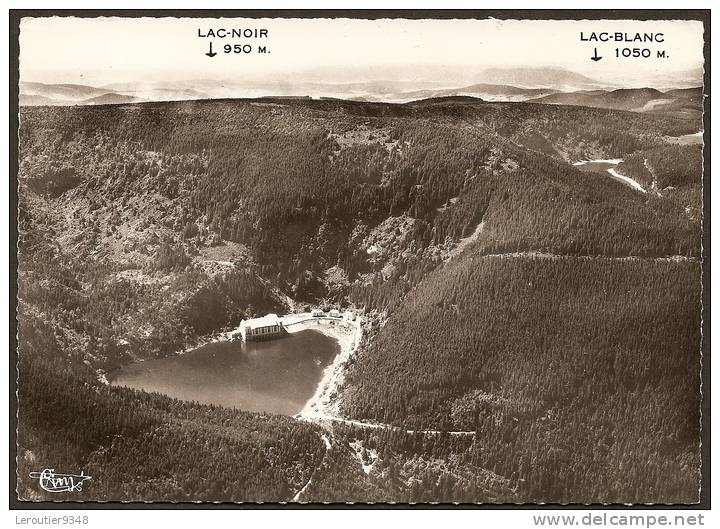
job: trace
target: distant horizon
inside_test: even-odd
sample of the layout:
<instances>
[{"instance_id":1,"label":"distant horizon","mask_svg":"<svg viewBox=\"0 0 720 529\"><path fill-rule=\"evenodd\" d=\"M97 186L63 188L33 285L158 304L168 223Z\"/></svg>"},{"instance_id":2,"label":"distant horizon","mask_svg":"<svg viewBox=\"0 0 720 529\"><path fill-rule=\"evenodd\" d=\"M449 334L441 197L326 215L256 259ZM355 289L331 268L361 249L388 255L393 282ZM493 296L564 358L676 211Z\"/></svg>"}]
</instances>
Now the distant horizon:
<instances>
[{"instance_id":1,"label":"distant horizon","mask_svg":"<svg viewBox=\"0 0 720 529\"><path fill-rule=\"evenodd\" d=\"M478 71L475 79L466 78L454 81L423 79L378 77L374 79L342 80L297 79L289 80L285 79L261 78L245 81L228 78L222 79L196 79L188 78L168 80L146 79L134 81L106 82L98 80L93 82L75 81L67 82L44 79L32 76L19 81L23 83L33 83L51 86L72 85L119 91L126 86L135 89L142 86L153 87L173 88L173 83L204 85L219 83L237 87L246 86L297 86L301 85L347 87L357 85L415 85L419 87L450 88L456 89L478 85L512 86L526 88L553 88L552 83L540 84L536 83L496 82L482 78L483 72L517 72L523 70L537 72L559 72L586 77L587 83L597 85L599 89L610 90L640 88L670 89L679 83L694 87L703 87L702 68L695 72L679 72L688 74L684 80L672 79L668 81L655 80L647 84L638 81L622 83L603 82L567 68L555 66L534 66L496 67L486 68ZM557 89L561 91L574 91Z\"/></svg>"},{"instance_id":2,"label":"distant horizon","mask_svg":"<svg viewBox=\"0 0 720 529\"><path fill-rule=\"evenodd\" d=\"M20 83L39 83L49 85L75 85L111 89L120 85L128 85L139 86L144 85L158 86L166 84L168 88L174 83L190 84L194 83L198 85L214 83L238 86L269 85L311 85L344 86L364 84L401 84L455 88L479 84L515 86L529 88L552 88L552 83L496 82L482 78L482 73L486 71L496 71L507 72L523 70L531 71L564 72L586 77L588 82L604 89L643 88L672 88L679 84L690 86L703 86L703 71L701 67L675 73L674 77L659 75L654 78L641 79L609 80L602 81L586 74L560 66L545 66L529 65L523 66L479 68L474 75L459 75L452 79L399 77L394 79L389 76L380 76L373 78L360 76L346 79L323 79L313 75L305 77L295 76L291 79L266 76L261 76L251 79L235 79L231 77L219 78L207 78L179 77L172 79L164 78L141 78L133 80L114 81L107 79L84 79L82 75L76 78L69 74L54 74L51 78L46 71L43 75L28 70L20 78Z\"/></svg>"},{"instance_id":3,"label":"distant horizon","mask_svg":"<svg viewBox=\"0 0 720 529\"><path fill-rule=\"evenodd\" d=\"M75 84L98 87L122 83L208 83L263 84L277 82L338 84L378 82L442 83L449 87L482 83L528 86L518 82L500 83L478 78L481 71L523 69L537 71L559 69L588 78L598 85L621 87L674 86L703 71L702 24L696 21L472 20L436 20L288 19L88 18L56 17L52 18L22 18L20 38L20 80L50 84ZM612 24L612 30L665 32L662 47L667 53L666 59L622 59L612 56L615 45L580 42L580 31L607 29ZM267 28L268 38L227 39L198 37L198 33L221 27L234 28ZM222 46L239 44L254 46L253 53L224 53ZM598 61L589 60L596 49L605 58ZM210 41L215 45L213 58L206 55ZM267 47L268 53L258 53L261 46ZM63 41L63 46L48 45Z\"/></svg>"}]
</instances>

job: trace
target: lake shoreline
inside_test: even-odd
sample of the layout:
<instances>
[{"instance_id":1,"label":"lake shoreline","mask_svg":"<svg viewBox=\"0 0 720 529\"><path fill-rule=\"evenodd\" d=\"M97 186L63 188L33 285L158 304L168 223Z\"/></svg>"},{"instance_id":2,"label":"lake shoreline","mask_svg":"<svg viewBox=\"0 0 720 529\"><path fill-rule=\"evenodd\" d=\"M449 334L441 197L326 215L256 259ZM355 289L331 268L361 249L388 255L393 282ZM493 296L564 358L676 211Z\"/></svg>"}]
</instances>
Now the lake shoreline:
<instances>
[{"instance_id":1,"label":"lake shoreline","mask_svg":"<svg viewBox=\"0 0 720 529\"><path fill-rule=\"evenodd\" d=\"M304 420L316 420L338 416L339 403L337 392L344 379L344 372L347 361L358 348L362 334L360 319L313 318L309 313L299 313L280 317L288 333L288 337L310 330L331 339L334 344L335 352L330 358L330 362L319 373L319 380L306 378L312 385L313 391L308 399L298 401L302 408L282 414ZM98 373L98 378L104 385L125 386L148 391L154 391L151 378L149 386L142 387L149 382L141 382L139 387L122 381L123 376L127 376L129 366L145 365L147 370L158 369L154 364L148 365L148 361L178 360L206 347L219 343L224 349L237 340L237 329L215 333L204 337L178 351L160 358L143 359L108 373ZM199 384L208 382L208 375L205 370L190 367L185 377L195 377L192 370L196 369ZM186 396L171 392L163 392L171 397L183 400L196 400L192 395ZM237 390L249 389L244 380L237 379ZM237 405L226 402L211 402L223 406L235 406L245 409L243 405ZM285 341L281 338L261 344L281 344ZM222 385L224 378L220 373L217 382ZM237 347L247 348L245 343L237 343ZM251 346L257 346L261 343L251 342ZM260 410L269 413L278 413L270 410ZM277 376L284 377L281 370ZM315 350L312 346L307 352ZM278 380L272 375L272 381ZM256 411L251 408L246 411Z\"/></svg>"},{"instance_id":2,"label":"lake shoreline","mask_svg":"<svg viewBox=\"0 0 720 529\"><path fill-rule=\"evenodd\" d=\"M211 334L200 336L195 343L188 344L182 349L170 353L156 358L140 358L133 361L128 364L124 364L110 372L100 369L96 371L97 380L104 385L108 386L112 385L113 375L119 372L128 365L139 364L149 361L165 358L171 358L180 356L210 344L228 341L227 335L227 331L219 331Z\"/></svg>"},{"instance_id":3,"label":"lake shoreline","mask_svg":"<svg viewBox=\"0 0 720 529\"><path fill-rule=\"evenodd\" d=\"M340 351L335 357L332 363L326 368L313 396L308 400L302 410L293 417L301 420L316 421L341 418L339 410L339 400L338 391L344 380L345 365L358 349L362 339L362 321L359 316L351 321L344 319L336 319L325 317L317 318L308 313L296 313L289 315L281 316L280 319L288 333L293 333L303 330L315 330L336 340L340 346ZM228 340L239 334L240 326L227 333Z\"/></svg>"},{"instance_id":4,"label":"lake shoreline","mask_svg":"<svg viewBox=\"0 0 720 529\"><path fill-rule=\"evenodd\" d=\"M620 173L616 170L617 166L625 160L622 159L598 159L594 160L581 160L573 163L572 165L578 168L591 166L611 166L609 167L602 167L597 173L606 172L617 181L622 183L641 193L647 193L647 190L639 183L633 179ZM582 168L581 171L585 172Z\"/></svg>"},{"instance_id":5,"label":"lake shoreline","mask_svg":"<svg viewBox=\"0 0 720 529\"><path fill-rule=\"evenodd\" d=\"M339 417L339 400L338 391L344 380L345 368L348 361L358 349L362 338L362 327L360 317L356 321L350 322L344 321L331 326L323 323L315 324L305 322L301 324L304 328L316 330L336 340L340 346L340 351L336 356L330 366L326 368L313 396L295 417L299 419L311 421ZM293 328L292 332L296 332Z\"/></svg>"}]
</instances>

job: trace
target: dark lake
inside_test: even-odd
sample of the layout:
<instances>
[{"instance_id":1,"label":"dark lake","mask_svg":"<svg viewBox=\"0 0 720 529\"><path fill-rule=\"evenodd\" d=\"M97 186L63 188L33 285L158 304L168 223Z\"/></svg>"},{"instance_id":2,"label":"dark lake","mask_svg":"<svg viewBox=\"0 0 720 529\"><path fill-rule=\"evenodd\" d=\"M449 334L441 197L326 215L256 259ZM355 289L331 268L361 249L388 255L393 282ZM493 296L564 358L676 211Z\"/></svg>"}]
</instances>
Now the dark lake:
<instances>
[{"instance_id":1,"label":"dark lake","mask_svg":"<svg viewBox=\"0 0 720 529\"><path fill-rule=\"evenodd\" d=\"M322 377L323 371L341 350L337 341L314 330L303 330L276 340L250 343L234 342L219 342L206 345L181 355L131 364L114 373L110 381L114 385L126 386L151 392L157 392L179 399L239 408L243 410L293 415L299 412L313 395Z\"/></svg>"}]
</instances>

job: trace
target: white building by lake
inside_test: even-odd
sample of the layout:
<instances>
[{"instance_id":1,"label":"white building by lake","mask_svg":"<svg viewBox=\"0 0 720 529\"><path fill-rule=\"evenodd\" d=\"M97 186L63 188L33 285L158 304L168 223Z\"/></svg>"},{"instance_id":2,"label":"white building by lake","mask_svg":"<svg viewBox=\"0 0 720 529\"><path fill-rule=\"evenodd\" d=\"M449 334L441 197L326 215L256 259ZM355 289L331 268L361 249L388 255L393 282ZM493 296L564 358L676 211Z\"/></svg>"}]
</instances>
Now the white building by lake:
<instances>
[{"instance_id":1,"label":"white building by lake","mask_svg":"<svg viewBox=\"0 0 720 529\"><path fill-rule=\"evenodd\" d=\"M287 331L284 327L282 322L276 314L269 314L260 318L254 318L242 321L240 328L244 341L250 341L270 339L285 335Z\"/></svg>"}]
</instances>

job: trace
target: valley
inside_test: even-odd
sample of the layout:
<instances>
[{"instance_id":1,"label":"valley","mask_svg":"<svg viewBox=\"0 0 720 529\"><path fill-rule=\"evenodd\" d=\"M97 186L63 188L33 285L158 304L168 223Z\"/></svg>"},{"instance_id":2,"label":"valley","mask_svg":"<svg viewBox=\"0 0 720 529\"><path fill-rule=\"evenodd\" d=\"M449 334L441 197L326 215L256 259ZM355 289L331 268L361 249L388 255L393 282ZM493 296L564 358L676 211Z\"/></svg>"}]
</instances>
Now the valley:
<instances>
[{"instance_id":1,"label":"valley","mask_svg":"<svg viewBox=\"0 0 720 529\"><path fill-rule=\"evenodd\" d=\"M43 462L87 469L95 478L93 493L101 500L500 502L695 502L698 494L702 146L689 140L698 130L697 115L521 102L488 102L456 93L402 104L292 98L222 99L87 106L30 106L21 108L19 198L19 318L20 368L19 493L37 499L23 475ZM322 342L328 346L301 345L308 363L296 363L272 341L250 346L227 341L242 320L279 313L293 341ZM345 329L312 321L310 311L318 306L352 311L359 317ZM250 405L237 392L248 387L269 402L269 390L288 393L285 403ZM196 475L216 475L213 485L197 484Z\"/></svg>"}]
</instances>

